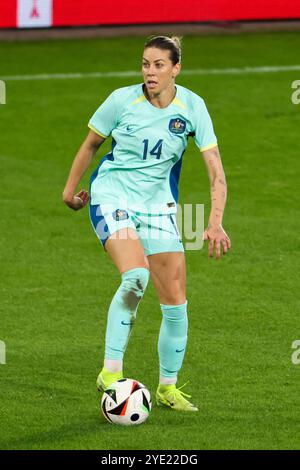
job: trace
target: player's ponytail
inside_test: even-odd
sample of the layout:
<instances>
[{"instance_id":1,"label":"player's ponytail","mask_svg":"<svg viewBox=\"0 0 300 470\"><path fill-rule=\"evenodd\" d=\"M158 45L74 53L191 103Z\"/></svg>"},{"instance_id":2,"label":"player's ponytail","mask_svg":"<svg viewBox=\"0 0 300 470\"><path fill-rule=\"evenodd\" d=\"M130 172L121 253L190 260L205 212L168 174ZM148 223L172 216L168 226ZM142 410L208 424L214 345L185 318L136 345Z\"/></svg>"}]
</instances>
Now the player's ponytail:
<instances>
[{"instance_id":1,"label":"player's ponytail","mask_svg":"<svg viewBox=\"0 0 300 470\"><path fill-rule=\"evenodd\" d=\"M180 52L181 55L181 38L176 36L172 36L171 39L175 44Z\"/></svg>"},{"instance_id":2,"label":"player's ponytail","mask_svg":"<svg viewBox=\"0 0 300 470\"><path fill-rule=\"evenodd\" d=\"M166 36L151 36L145 43L144 49L153 47L164 50L170 50L170 59L174 65L181 62L181 40L179 37L173 36L171 38Z\"/></svg>"}]
</instances>

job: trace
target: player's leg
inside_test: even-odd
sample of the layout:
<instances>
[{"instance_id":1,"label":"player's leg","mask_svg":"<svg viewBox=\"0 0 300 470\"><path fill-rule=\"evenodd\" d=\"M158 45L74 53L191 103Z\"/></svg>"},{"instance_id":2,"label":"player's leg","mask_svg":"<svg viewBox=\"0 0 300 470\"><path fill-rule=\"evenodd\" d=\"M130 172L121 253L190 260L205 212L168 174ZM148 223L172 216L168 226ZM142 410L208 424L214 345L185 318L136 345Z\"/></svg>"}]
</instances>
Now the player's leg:
<instances>
[{"instance_id":1,"label":"player's leg","mask_svg":"<svg viewBox=\"0 0 300 470\"><path fill-rule=\"evenodd\" d=\"M186 303L186 269L185 256L184 252L164 252L162 253L158 253L148 256L148 260L151 272L151 276L161 304L166 305L178 305Z\"/></svg>"},{"instance_id":2,"label":"player's leg","mask_svg":"<svg viewBox=\"0 0 300 470\"><path fill-rule=\"evenodd\" d=\"M149 263L142 244L136 231L133 227L126 227L119 230L106 240L105 249L121 274L131 269L138 267L149 269Z\"/></svg>"},{"instance_id":3,"label":"player's leg","mask_svg":"<svg viewBox=\"0 0 300 470\"><path fill-rule=\"evenodd\" d=\"M113 220L108 213L107 217L101 214L105 221L105 225L102 219L95 217L95 208L93 213L91 213L91 220L97 235L101 240L106 250L121 274L121 282L111 302L108 313L105 344L105 353L104 366L99 375L97 381L97 385L99 389L105 389L114 381L122 378L123 360L124 355L136 316L138 305L143 296L145 290L149 279L149 267L147 259L145 256L143 247L135 231L134 225L131 219ZM104 225L106 228L105 232L103 229ZM100 217L100 210L98 214Z\"/></svg>"},{"instance_id":4,"label":"player's leg","mask_svg":"<svg viewBox=\"0 0 300 470\"><path fill-rule=\"evenodd\" d=\"M176 409L194 411L198 409L184 398L185 394L176 388L177 375L182 366L187 340L188 323L186 293L186 272L184 250L174 215L153 216L141 219L141 238L150 266L151 277L160 300L162 315L162 321L159 335L158 346L160 365L160 382L157 392L157 400L159 404L163 404Z\"/></svg>"},{"instance_id":5,"label":"player's leg","mask_svg":"<svg viewBox=\"0 0 300 470\"><path fill-rule=\"evenodd\" d=\"M152 281L157 292L159 298L162 315L162 320L158 344L158 348L160 363L160 383L165 385L176 384L177 380L177 376L182 366L187 342L188 325L186 291L186 277L185 256L183 252L166 252L164 253L159 253L148 256Z\"/></svg>"},{"instance_id":6,"label":"player's leg","mask_svg":"<svg viewBox=\"0 0 300 470\"><path fill-rule=\"evenodd\" d=\"M105 248L108 253L121 274L121 282L111 302L108 313L105 344L105 351L104 366L98 377L97 382L98 388L103 390L108 387L113 382L122 378L123 364L123 359L129 339L136 317L138 306L144 294L149 278L149 266L143 248L135 231L131 228L123 228L115 234L116 238L112 237L107 240Z\"/></svg>"},{"instance_id":7,"label":"player's leg","mask_svg":"<svg viewBox=\"0 0 300 470\"><path fill-rule=\"evenodd\" d=\"M187 342L188 324L186 293L186 276L185 257L183 252L166 252L164 253L159 253L148 256L152 280L159 297L162 314L162 321L159 335L158 346L160 365L160 378L156 396L158 405L165 405L175 409L189 411L197 411L197 407L188 401L185 397L190 398L190 396L182 392L180 388L176 388L177 376L182 366Z\"/></svg>"}]
</instances>

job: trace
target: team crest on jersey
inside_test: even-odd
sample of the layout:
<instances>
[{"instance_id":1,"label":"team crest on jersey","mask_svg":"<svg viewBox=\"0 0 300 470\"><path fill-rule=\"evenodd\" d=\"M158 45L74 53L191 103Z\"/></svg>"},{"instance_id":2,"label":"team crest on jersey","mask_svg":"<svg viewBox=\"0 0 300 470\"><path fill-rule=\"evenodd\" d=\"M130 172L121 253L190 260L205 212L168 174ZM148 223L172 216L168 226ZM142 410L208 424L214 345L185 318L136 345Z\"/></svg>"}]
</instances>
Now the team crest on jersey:
<instances>
[{"instance_id":1,"label":"team crest on jersey","mask_svg":"<svg viewBox=\"0 0 300 470\"><path fill-rule=\"evenodd\" d=\"M123 220L125 220L129 218L129 216L126 210L116 209L118 210L114 211L112 215L113 215L114 220L118 221Z\"/></svg>"},{"instance_id":2,"label":"team crest on jersey","mask_svg":"<svg viewBox=\"0 0 300 470\"><path fill-rule=\"evenodd\" d=\"M171 119L169 123L169 131L175 134L183 134L186 128L186 121L183 120L179 118L173 118L175 119Z\"/></svg>"}]
</instances>

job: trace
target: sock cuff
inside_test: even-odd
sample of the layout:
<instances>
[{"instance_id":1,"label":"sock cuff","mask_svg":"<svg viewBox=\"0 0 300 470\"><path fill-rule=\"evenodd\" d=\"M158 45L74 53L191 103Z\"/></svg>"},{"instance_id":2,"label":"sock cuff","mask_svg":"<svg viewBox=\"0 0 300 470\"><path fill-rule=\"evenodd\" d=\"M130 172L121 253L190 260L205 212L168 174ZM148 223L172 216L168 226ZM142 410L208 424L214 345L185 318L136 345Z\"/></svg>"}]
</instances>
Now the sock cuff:
<instances>
[{"instance_id":1,"label":"sock cuff","mask_svg":"<svg viewBox=\"0 0 300 470\"><path fill-rule=\"evenodd\" d=\"M124 272L121 274L122 278L126 278L128 276L132 275L137 275L148 276L149 278L150 273L148 269L143 267L137 267L139 268L134 268Z\"/></svg>"},{"instance_id":2,"label":"sock cuff","mask_svg":"<svg viewBox=\"0 0 300 470\"><path fill-rule=\"evenodd\" d=\"M165 305L161 304L161 309L163 316L163 318L167 319L170 321L180 321L180 322L184 320L184 318L187 318L187 301L183 304L177 305L171 306L173 305Z\"/></svg>"}]
</instances>

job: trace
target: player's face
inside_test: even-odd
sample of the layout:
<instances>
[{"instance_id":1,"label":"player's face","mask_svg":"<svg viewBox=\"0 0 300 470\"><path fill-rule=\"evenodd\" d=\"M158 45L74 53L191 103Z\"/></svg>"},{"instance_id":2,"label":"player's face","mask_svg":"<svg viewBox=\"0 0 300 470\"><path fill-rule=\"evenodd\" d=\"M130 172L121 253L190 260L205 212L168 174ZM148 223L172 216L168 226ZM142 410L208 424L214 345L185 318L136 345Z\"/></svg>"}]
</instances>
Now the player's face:
<instances>
[{"instance_id":1,"label":"player's face","mask_svg":"<svg viewBox=\"0 0 300 470\"><path fill-rule=\"evenodd\" d=\"M180 64L173 65L172 61L170 59L170 51L156 48L146 48L143 55L142 70L145 84L149 93L154 94L158 94L167 89L174 86L174 80L180 70Z\"/></svg>"}]
</instances>

